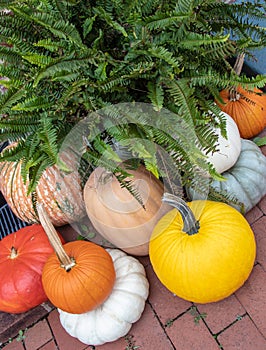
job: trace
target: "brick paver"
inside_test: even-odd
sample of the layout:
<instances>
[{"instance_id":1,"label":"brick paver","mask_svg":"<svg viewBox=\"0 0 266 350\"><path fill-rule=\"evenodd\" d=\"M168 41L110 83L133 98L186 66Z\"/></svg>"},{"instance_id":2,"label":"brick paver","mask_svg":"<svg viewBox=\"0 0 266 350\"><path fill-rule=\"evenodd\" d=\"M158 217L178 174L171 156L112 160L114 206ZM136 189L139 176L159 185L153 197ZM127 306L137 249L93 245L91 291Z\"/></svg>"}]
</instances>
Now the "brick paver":
<instances>
[{"instance_id":1,"label":"brick paver","mask_svg":"<svg viewBox=\"0 0 266 350\"><path fill-rule=\"evenodd\" d=\"M14 340L3 348L6 350L24 350L24 347L22 342L18 341L15 338Z\"/></svg>"},{"instance_id":2,"label":"brick paver","mask_svg":"<svg viewBox=\"0 0 266 350\"><path fill-rule=\"evenodd\" d=\"M191 307L192 303L184 300L176 296L163 286L154 272L151 265L146 268L147 277L150 282L150 290L148 299L163 324L164 324L169 320L175 318L186 311Z\"/></svg>"},{"instance_id":3,"label":"brick paver","mask_svg":"<svg viewBox=\"0 0 266 350\"><path fill-rule=\"evenodd\" d=\"M170 325L166 328L166 332L171 339L176 348L176 349L199 350L218 350L220 349L218 344L208 329L203 321L197 318L198 314L188 312L183 315L177 319Z\"/></svg>"},{"instance_id":4,"label":"brick paver","mask_svg":"<svg viewBox=\"0 0 266 350\"><path fill-rule=\"evenodd\" d=\"M265 272L266 270L266 221L266 216L264 216L261 218L252 225L251 226L254 232L256 241L257 250L256 257L256 261L261 265Z\"/></svg>"},{"instance_id":5,"label":"brick paver","mask_svg":"<svg viewBox=\"0 0 266 350\"><path fill-rule=\"evenodd\" d=\"M247 220L250 224L250 225L257 221L257 220L263 216L263 212L261 210L258 206L254 206L256 207L253 207L250 211L245 214L245 216Z\"/></svg>"},{"instance_id":6,"label":"brick paver","mask_svg":"<svg viewBox=\"0 0 266 350\"><path fill-rule=\"evenodd\" d=\"M262 350L266 348L266 341L253 323L248 316L245 316L223 332L217 337L222 346L224 350Z\"/></svg>"},{"instance_id":7,"label":"brick paver","mask_svg":"<svg viewBox=\"0 0 266 350\"><path fill-rule=\"evenodd\" d=\"M24 342L27 350L35 350L37 349L48 342L53 339L53 336L46 320L41 320L43 321L40 321L35 325L29 329L27 331L25 334L25 338Z\"/></svg>"},{"instance_id":8,"label":"brick paver","mask_svg":"<svg viewBox=\"0 0 266 350\"><path fill-rule=\"evenodd\" d=\"M146 305L145 311L139 321L133 325L130 334L134 335L135 345L140 347L140 349L147 350L151 349L162 350L173 350L174 348L167 337L162 326L159 321L155 314L150 305Z\"/></svg>"},{"instance_id":9,"label":"brick paver","mask_svg":"<svg viewBox=\"0 0 266 350\"><path fill-rule=\"evenodd\" d=\"M223 300L216 303L202 304L198 304L197 307L200 313L201 314L205 314L206 316L204 319L213 334L217 334L218 333L231 324L236 321L238 317L244 315L246 311L238 300L235 295L231 295L231 296Z\"/></svg>"},{"instance_id":10,"label":"brick paver","mask_svg":"<svg viewBox=\"0 0 266 350\"><path fill-rule=\"evenodd\" d=\"M46 344L40 347L38 350L58 350L57 346L54 341L55 340L52 340L50 341Z\"/></svg>"},{"instance_id":11,"label":"brick paver","mask_svg":"<svg viewBox=\"0 0 266 350\"><path fill-rule=\"evenodd\" d=\"M266 273L258 263L254 268L249 278L246 282L243 287L236 292L236 296L246 310L261 333L266 337L266 303L265 305L266 297L266 290L265 285L266 277ZM266 348L266 342L265 344L265 350Z\"/></svg>"},{"instance_id":12,"label":"brick paver","mask_svg":"<svg viewBox=\"0 0 266 350\"><path fill-rule=\"evenodd\" d=\"M55 310L50 313L48 317L48 321L51 327L52 328L56 343L57 343L60 350L84 350L87 346L76 339L70 336L64 329L61 324L59 320L59 315L57 310Z\"/></svg>"}]
</instances>

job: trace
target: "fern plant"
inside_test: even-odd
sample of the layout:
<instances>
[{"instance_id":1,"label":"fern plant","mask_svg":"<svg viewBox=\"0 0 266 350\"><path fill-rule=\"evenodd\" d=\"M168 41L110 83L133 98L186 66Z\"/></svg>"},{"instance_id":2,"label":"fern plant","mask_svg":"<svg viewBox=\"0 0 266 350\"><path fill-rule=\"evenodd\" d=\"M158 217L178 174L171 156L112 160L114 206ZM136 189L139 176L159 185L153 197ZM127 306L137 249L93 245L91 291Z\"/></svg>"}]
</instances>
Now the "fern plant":
<instances>
[{"instance_id":1,"label":"fern plant","mask_svg":"<svg viewBox=\"0 0 266 350\"><path fill-rule=\"evenodd\" d=\"M59 152L66 136L80 121L87 117L90 130L99 130L98 137L86 134L86 147L81 161L84 169L103 164L114 172L122 174L118 164L121 159L121 149L125 148L136 158L141 159L147 168L156 175L171 179L178 178L182 185L201 179L202 169L215 177L220 177L202 155L202 151L215 152L217 137L212 126L219 126L225 136L225 122L213 100L218 99L220 90L240 83L248 88L265 86L266 80L264 75L249 78L243 74L238 77L233 68L234 59L241 52L250 57L252 49L265 47L266 41L265 29L259 23L264 18L265 4L245 2L231 5L215 0L180 0L176 1L125 0L24 0L20 1L2 0L0 4L0 56L4 63L0 65L0 76L5 77L0 83L8 90L0 97L0 141L16 142L16 147L2 153L0 161L23 161L23 176L30 179L30 192L34 190L43 171L49 166L60 163ZM131 106L138 102L138 110L129 107L128 113L118 106ZM172 168L163 166L166 153L171 161ZM99 118L92 113L103 110L103 117ZM120 153L114 151L114 144L119 144ZM252 19L251 23L246 17L246 12ZM84 180L88 174L87 170L83 172ZM126 176L120 176L121 183ZM152 107L145 110L147 104ZM215 118L210 117L210 110ZM170 179L169 185L174 186Z\"/></svg>"}]
</instances>

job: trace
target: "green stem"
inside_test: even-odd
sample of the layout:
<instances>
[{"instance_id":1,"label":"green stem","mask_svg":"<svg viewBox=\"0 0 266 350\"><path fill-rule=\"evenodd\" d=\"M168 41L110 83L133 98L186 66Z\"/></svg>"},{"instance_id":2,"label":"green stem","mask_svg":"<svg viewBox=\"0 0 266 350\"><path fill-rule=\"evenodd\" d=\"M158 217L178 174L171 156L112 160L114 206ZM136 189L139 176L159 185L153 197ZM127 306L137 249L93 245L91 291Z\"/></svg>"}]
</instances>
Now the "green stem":
<instances>
[{"instance_id":1,"label":"green stem","mask_svg":"<svg viewBox=\"0 0 266 350\"><path fill-rule=\"evenodd\" d=\"M169 193L164 193L162 200L164 202L172 206L177 209L180 213L182 217L183 221L183 231L187 233L188 235L192 235L198 233L199 227L199 223L196 219L192 211L188 206L185 201L181 198Z\"/></svg>"}]
</instances>

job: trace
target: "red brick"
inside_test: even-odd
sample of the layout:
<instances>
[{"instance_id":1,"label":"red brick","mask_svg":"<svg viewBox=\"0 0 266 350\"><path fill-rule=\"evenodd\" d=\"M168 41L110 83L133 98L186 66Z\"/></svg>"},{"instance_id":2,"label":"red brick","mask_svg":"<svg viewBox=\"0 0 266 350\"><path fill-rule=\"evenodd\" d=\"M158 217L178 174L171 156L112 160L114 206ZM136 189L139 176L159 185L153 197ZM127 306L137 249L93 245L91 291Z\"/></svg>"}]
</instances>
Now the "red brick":
<instances>
[{"instance_id":1,"label":"red brick","mask_svg":"<svg viewBox=\"0 0 266 350\"><path fill-rule=\"evenodd\" d=\"M253 323L246 315L243 319L238 321L219 335L217 339L223 347L223 349L228 350L251 350L256 349L261 350L266 348L266 344L265 340L261 334Z\"/></svg>"},{"instance_id":2,"label":"red brick","mask_svg":"<svg viewBox=\"0 0 266 350\"><path fill-rule=\"evenodd\" d=\"M134 324L129 332L129 334L133 336L135 346L139 346L139 349L148 350L154 349L159 350L172 350L174 349L166 335L160 323L150 305L146 304L145 310L141 317L139 321ZM114 350L111 347L110 350Z\"/></svg>"},{"instance_id":3,"label":"red brick","mask_svg":"<svg viewBox=\"0 0 266 350\"><path fill-rule=\"evenodd\" d=\"M151 264L150 261L149 256L136 256L136 257L143 266L146 267L150 265Z\"/></svg>"},{"instance_id":4,"label":"red brick","mask_svg":"<svg viewBox=\"0 0 266 350\"><path fill-rule=\"evenodd\" d=\"M196 305L198 309L201 314L206 313L205 321L213 334L215 334L221 331L236 320L238 316L245 314L245 310L234 295L231 296L221 301L214 303Z\"/></svg>"},{"instance_id":5,"label":"red brick","mask_svg":"<svg viewBox=\"0 0 266 350\"><path fill-rule=\"evenodd\" d=\"M43 346L39 349L37 350L57 350L57 347L54 341L53 340L49 342Z\"/></svg>"},{"instance_id":6,"label":"red brick","mask_svg":"<svg viewBox=\"0 0 266 350\"><path fill-rule=\"evenodd\" d=\"M4 350L24 350L24 348L22 342L18 341L15 338L13 341L2 348Z\"/></svg>"},{"instance_id":7,"label":"red brick","mask_svg":"<svg viewBox=\"0 0 266 350\"><path fill-rule=\"evenodd\" d=\"M265 302L266 298L266 291L265 286L266 276L266 272L262 269L260 265L256 265L253 270L251 275L242 288L241 288L236 292L236 296L241 303L247 311L253 321L262 334L266 337L266 306ZM265 346L266 349L266 343Z\"/></svg>"},{"instance_id":8,"label":"red brick","mask_svg":"<svg viewBox=\"0 0 266 350\"><path fill-rule=\"evenodd\" d=\"M250 211L248 211L245 215L245 217L251 226L254 222L255 222L261 217L263 216L263 212L260 210L258 206L253 207Z\"/></svg>"},{"instance_id":9,"label":"red brick","mask_svg":"<svg viewBox=\"0 0 266 350\"><path fill-rule=\"evenodd\" d=\"M146 268L146 270L148 279L150 283L150 290L148 299L156 313L160 319L163 324L164 324L170 319L176 318L179 315L183 313L191 307L192 303L184 300L176 296L167 289L160 281L157 277L151 265Z\"/></svg>"},{"instance_id":10,"label":"red brick","mask_svg":"<svg viewBox=\"0 0 266 350\"><path fill-rule=\"evenodd\" d=\"M33 326L33 327L29 328L25 334L25 337L24 342L27 350L35 350L37 349L48 342L48 341L52 339L52 334L46 320L42 320L44 321L40 321Z\"/></svg>"},{"instance_id":11,"label":"red brick","mask_svg":"<svg viewBox=\"0 0 266 350\"><path fill-rule=\"evenodd\" d=\"M256 261L260 263L265 271L266 271L266 222L266 215L261 218L251 226L254 232L256 240L257 248Z\"/></svg>"},{"instance_id":12,"label":"red brick","mask_svg":"<svg viewBox=\"0 0 266 350\"><path fill-rule=\"evenodd\" d=\"M59 315L57 310L55 310L50 313L48 317L48 321L51 327L56 341L58 345L60 350L83 350L87 348L87 345L84 344L75 338L69 335L64 329L61 324L59 319Z\"/></svg>"},{"instance_id":13,"label":"red brick","mask_svg":"<svg viewBox=\"0 0 266 350\"><path fill-rule=\"evenodd\" d=\"M174 321L171 326L166 328L166 332L170 338L177 349L188 350L197 350L201 349L208 350L218 350L219 347L216 341L202 320L195 322L195 315L192 315L189 311Z\"/></svg>"},{"instance_id":14,"label":"red brick","mask_svg":"<svg viewBox=\"0 0 266 350\"><path fill-rule=\"evenodd\" d=\"M266 215L266 196L264 196L260 202L258 204L259 209Z\"/></svg>"}]
</instances>

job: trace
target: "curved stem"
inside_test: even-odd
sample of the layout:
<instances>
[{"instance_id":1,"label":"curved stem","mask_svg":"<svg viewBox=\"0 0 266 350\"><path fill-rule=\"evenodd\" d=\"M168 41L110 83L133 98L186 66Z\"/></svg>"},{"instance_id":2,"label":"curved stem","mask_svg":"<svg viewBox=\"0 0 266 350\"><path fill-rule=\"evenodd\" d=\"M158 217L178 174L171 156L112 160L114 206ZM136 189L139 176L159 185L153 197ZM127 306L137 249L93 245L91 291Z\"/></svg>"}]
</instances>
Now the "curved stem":
<instances>
[{"instance_id":1,"label":"curved stem","mask_svg":"<svg viewBox=\"0 0 266 350\"><path fill-rule=\"evenodd\" d=\"M69 257L65 251L58 235L54 227L49 218L49 217L42 204L37 204L36 206L39 217L40 223L41 223L56 254L60 262L62 267L67 271L70 271L73 266L75 266L75 262Z\"/></svg>"},{"instance_id":2,"label":"curved stem","mask_svg":"<svg viewBox=\"0 0 266 350\"><path fill-rule=\"evenodd\" d=\"M181 198L169 193L164 193L162 200L164 202L172 206L177 209L180 213L182 217L183 221L183 231L187 233L188 235L192 235L198 233L199 227L199 223L196 219L193 213L184 200Z\"/></svg>"}]
</instances>

